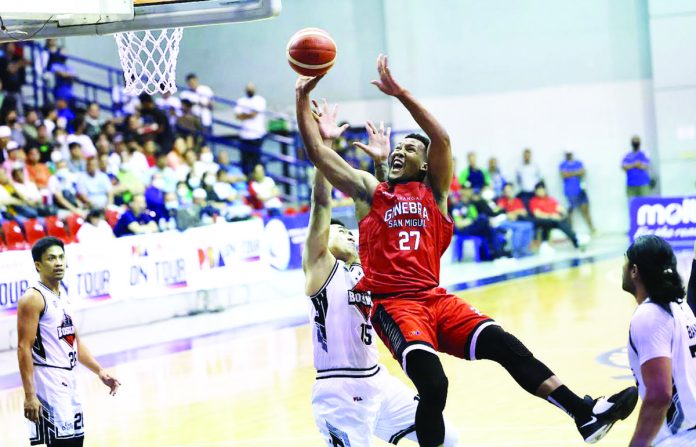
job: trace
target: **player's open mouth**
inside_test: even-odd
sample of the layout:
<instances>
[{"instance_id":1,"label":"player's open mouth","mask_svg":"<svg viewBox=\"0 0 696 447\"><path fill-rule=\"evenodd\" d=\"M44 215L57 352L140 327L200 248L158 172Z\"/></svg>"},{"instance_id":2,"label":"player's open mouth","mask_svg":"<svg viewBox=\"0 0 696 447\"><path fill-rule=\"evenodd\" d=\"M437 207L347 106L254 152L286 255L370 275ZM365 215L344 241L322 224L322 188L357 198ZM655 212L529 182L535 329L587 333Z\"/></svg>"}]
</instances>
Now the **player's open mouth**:
<instances>
[{"instance_id":1,"label":"player's open mouth","mask_svg":"<svg viewBox=\"0 0 696 447\"><path fill-rule=\"evenodd\" d=\"M392 163L392 168L393 170L397 170L403 168L404 163L402 158L395 158Z\"/></svg>"}]
</instances>

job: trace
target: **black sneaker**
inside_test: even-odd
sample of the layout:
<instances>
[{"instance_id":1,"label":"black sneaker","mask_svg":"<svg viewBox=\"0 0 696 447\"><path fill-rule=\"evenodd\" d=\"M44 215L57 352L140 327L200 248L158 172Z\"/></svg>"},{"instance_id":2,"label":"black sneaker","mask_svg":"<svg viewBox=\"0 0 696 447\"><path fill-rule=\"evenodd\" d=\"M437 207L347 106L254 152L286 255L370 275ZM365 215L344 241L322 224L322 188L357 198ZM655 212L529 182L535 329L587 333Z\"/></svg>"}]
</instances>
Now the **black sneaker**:
<instances>
[{"instance_id":1,"label":"black sneaker","mask_svg":"<svg viewBox=\"0 0 696 447\"><path fill-rule=\"evenodd\" d=\"M590 420L582 424L575 422L578 430L586 443L594 444L604 437L609 431L616 421L625 419L631 414L637 403L638 397L638 387L632 386L608 398L601 397L594 400L590 396L585 396L585 400L592 409L592 415Z\"/></svg>"}]
</instances>

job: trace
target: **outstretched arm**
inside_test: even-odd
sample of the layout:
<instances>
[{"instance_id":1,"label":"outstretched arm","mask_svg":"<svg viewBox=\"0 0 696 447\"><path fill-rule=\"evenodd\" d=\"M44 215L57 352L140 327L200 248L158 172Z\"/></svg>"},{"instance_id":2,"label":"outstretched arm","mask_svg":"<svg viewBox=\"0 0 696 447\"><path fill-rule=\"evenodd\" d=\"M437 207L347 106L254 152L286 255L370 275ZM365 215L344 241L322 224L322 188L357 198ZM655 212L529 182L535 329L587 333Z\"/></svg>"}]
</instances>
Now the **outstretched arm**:
<instances>
[{"instance_id":1,"label":"outstretched arm","mask_svg":"<svg viewBox=\"0 0 696 447\"><path fill-rule=\"evenodd\" d=\"M368 134L368 144L366 145L361 142L354 142L353 145L361 149L371 157L375 165L375 176L381 182L387 181L389 167L387 162L390 151L390 142L391 126L385 129L384 122L380 122L379 129L371 122L367 120L366 127Z\"/></svg>"},{"instance_id":2,"label":"outstretched arm","mask_svg":"<svg viewBox=\"0 0 696 447\"><path fill-rule=\"evenodd\" d=\"M300 76L296 85L296 110L299 129L309 158L312 162L326 177L334 186L357 201L361 201L365 203L370 203L375 189L378 184L377 179L368 173L353 168L329 147L324 144L317 125L314 120L310 106L309 93L322 77L309 78Z\"/></svg>"},{"instance_id":3,"label":"outstretched arm","mask_svg":"<svg viewBox=\"0 0 696 447\"><path fill-rule=\"evenodd\" d=\"M377 68L380 76L380 80L373 80L372 84L376 86L384 93L398 99L409 112L415 121L431 140L428 156L428 179L439 203L444 200L446 202L453 173L453 163L449 136L443 127L437 120L410 92L399 85L393 78L389 69L387 56L380 54L378 58Z\"/></svg>"},{"instance_id":4,"label":"outstretched arm","mask_svg":"<svg viewBox=\"0 0 696 447\"><path fill-rule=\"evenodd\" d=\"M336 261L334 256L330 252L328 248L331 216L331 197L332 187L320 171L315 169L312 193L309 226L303 254L302 265L305 276L305 293L309 296L314 295L325 282ZM346 125L340 127L336 125L337 107L330 108L324 99L321 109L314 101L313 103L317 110L313 111L313 117L317 121L320 134L324 143L328 148L334 139L338 138L347 127Z\"/></svg>"}]
</instances>

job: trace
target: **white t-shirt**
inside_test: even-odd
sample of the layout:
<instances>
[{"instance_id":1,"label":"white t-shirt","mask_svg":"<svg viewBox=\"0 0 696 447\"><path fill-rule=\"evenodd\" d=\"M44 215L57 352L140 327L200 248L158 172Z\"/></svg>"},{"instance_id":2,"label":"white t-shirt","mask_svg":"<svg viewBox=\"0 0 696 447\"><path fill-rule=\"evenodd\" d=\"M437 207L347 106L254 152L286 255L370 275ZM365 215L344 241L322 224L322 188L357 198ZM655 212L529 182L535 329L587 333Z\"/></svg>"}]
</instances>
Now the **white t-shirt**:
<instances>
[{"instance_id":1,"label":"white t-shirt","mask_svg":"<svg viewBox=\"0 0 696 447\"><path fill-rule=\"evenodd\" d=\"M242 97L237 100L237 105L234 112L238 114L243 113L259 112L253 118L242 120L239 134L240 138L247 140L253 140L263 138L267 132L266 119L265 113L266 109L266 99L259 95L255 95L252 97Z\"/></svg>"},{"instance_id":2,"label":"white t-shirt","mask_svg":"<svg viewBox=\"0 0 696 447\"><path fill-rule=\"evenodd\" d=\"M276 187L274 180L270 177L266 176L261 182L252 181L251 186L257 198L264 203L264 207L267 209L277 209L282 207L282 203L277 196L273 197L274 191Z\"/></svg>"},{"instance_id":3,"label":"white t-shirt","mask_svg":"<svg viewBox=\"0 0 696 447\"><path fill-rule=\"evenodd\" d=\"M517 179L519 183L519 189L524 192L534 192L536 184L542 180L539 168L534 164L524 164L519 167L517 171Z\"/></svg>"},{"instance_id":4,"label":"white t-shirt","mask_svg":"<svg viewBox=\"0 0 696 447\"><path fill-rule=\"evenodd\" d=\"M667 416L655 440L655 444L688 430L696 425L696 318L687 303L670 303L669 312L660 306L646 299L636 310L631 320L628 351L630 365L637 382L641 399L645 397L646 390L641 371L641 365L652 359L660 357L670 358L672 365L673 397Z\"/></svg>"},{"instance_id":5,"label":"white t-shirt","mask_svg":"<svg viewBox=\"0 0 696 447\"><path fill-rule=\"evenodd\" d=\"M71 144L72 142L76 142L80 144L84 157L87 158L93 157L97 155L97 150L93 142L89 136L83 134L81 135L70 134L67 138L67 145Z\"/></svg>"},{"instance_id":6,"label":"white t-shirt","mask_svg":"<svg viewBox=\"0 0 696 447\"><path fill-rule=\"evenodd\" d=\"M194 90L186 90L182 92L180 96L182 100L189 100L193 105L192 111L194 115L200 117L201 123L204 127L210 127L212 124L212 101L214 94L210 87L204 85L200 85Z\"/></svg>"},{"instance_id":7,"label":"white t-shirt","mask_svg":"<svg viewBox=\"0 0 696 447\"><path fill-rule=\"evenodd\" d=\"M106 221L102 219L98 222L96 226L87 221L79 228L76 235L78 242L83 243L95 243L93 244L101 243L106 240L112 239L115 237L112 229Z\"/></svg>"}]
</instances>

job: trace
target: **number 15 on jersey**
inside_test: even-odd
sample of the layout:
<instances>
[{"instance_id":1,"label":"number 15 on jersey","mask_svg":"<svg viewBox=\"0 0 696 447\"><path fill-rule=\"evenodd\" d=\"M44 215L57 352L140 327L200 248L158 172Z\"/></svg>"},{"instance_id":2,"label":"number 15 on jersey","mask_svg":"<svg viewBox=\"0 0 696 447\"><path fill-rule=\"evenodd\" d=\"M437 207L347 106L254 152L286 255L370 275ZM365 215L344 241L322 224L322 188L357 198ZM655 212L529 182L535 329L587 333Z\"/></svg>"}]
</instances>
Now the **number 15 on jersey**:
<instances>
[{"instance_id":1,"label":"number 15 on jersey","mask_svg":"<svg viewBox=\"0 0 696 447\"><path fill-rule=\"evenodd\" d=\"M419 246L420 238L420 231L415 230L413 231L399 231L399 246L400 250L404 251L417 250Z\"/></svg>"}]
</instances>

